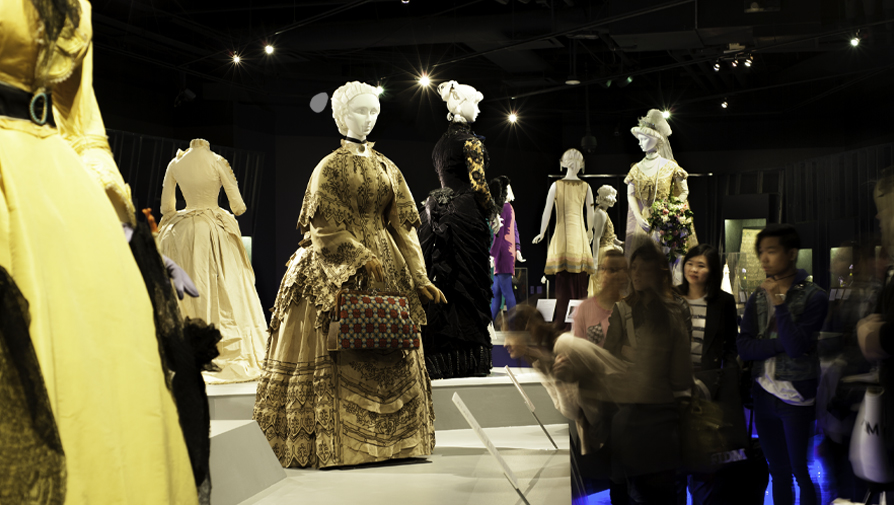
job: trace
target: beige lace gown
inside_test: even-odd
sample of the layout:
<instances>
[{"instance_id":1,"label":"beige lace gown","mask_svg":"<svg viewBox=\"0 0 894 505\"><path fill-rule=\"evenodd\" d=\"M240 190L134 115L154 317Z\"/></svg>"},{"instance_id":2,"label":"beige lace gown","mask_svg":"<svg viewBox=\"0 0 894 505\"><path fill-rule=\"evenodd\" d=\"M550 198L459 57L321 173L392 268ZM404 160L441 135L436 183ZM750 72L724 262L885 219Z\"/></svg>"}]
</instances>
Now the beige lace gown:
<instances>
[{"instance_id":1,"label":"beige lace gown","mask_svg":"<svg viewBox=\"0 0 894 505\"><path fill-rule=\"evenodd\" d=\"M350 285L366 273L363 267L374 256L384 265L387 289L404 293L410 300L412 317L419 325L427 322L415 288L429 284L415 227L420 223L415 201L397 166L371 147L342 140L342 147L323 159L313 172L303 202L298 226L310 240L291 257L278 294L271 323L271 337L264 369L257 391L254 415L283 467L333 467L428 455L435 444L430 380L425 367L423 350L349 351L328 352L327 345L329 314L335 303L335 294L346 282Z\"/></svg>"},{"instance_id":2,"label":"beige lace gown","mask_svg":"<svg viewBox=\"0 0 894 505\"><path fill-rule=\"evenodd\" d=\"M649 212L654 201L668 198L670 194L677 197L683 194L678 184L674 184L674 180L684 180L688 178L688 173L673 160L667 160L658 170L655 175L647 176L642 172L638 163L631 165L631 169L624 180L625 184L634 184L635 195L640 212L644 219L648 219ZM636 221L633 209L628 209L625 246L624 244L625 255L629 261L631 256L636 249L651 240L658 244L657 233L649 233L643 230ZM692 247L699 244L693 227L693 232L688 241L688 246Z\"/></svg>"},{"instance_id":3,"label":"beige lace gown","mask_svg":"<svg viewBox=\"0 0 894 505\"><path fill-rule=\"evenodd\" d=\"M225 190L234 213L239 216L246 210L233 173L226 159L211 151L209 143L202 139L193 139L187 151L180 151L168 166L163 184L159 240L162 252L184 269L190 276L200 293L199 297L185 296L179 303L184 316L201 319L216 326L223 337L218 346L220 354L214 361L221 371L203 373L206 383L216 384L252 381L259 379L268 336L266 319L256 289L253 269L242 242L239 224L231 213L219 207L218 202L221 186ZM177 210L175 188L179 185L187 204L185 209Z\"/></svg>"}]
</instances>

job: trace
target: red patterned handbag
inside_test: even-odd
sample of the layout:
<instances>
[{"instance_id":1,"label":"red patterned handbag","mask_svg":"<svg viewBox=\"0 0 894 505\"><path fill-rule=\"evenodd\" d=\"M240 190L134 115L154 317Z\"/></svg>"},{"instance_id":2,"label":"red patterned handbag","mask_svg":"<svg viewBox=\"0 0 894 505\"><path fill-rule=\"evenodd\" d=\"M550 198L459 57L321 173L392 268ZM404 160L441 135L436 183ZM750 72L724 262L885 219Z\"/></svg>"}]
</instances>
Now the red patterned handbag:
<instances>
[{"instance_id":1,"label":"red patterned handbag","mask_svg":"<svg viewBox=\"0 0 894 505\"><path fill-rule=\"evenodd\" d=\"M411 319L409 311L410 307L406 296L393 292L380 292L373 290L356 290L342 289L336 295L336 306L330 316L328 347L329 351L371 349L415 349L420 347L421 336L419 326Z\"/></svg>"}]
</instances>

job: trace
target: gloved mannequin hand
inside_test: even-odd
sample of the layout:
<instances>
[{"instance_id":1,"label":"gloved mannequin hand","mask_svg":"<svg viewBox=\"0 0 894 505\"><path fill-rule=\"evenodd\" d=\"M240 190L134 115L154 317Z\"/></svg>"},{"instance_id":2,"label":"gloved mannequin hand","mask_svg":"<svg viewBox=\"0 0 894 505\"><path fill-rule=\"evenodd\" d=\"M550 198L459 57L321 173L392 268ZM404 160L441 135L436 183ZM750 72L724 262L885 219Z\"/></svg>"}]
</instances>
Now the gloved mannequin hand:
<instances>
[{"instance_id":1,"label":"gloved mannequin hand","mask_svg":"<svg viewBox=\"0 0 894 505\"><path fill-rule=\"evenodd\" d=\"M523 258L520 250L516 250L516 260L519 262L526 262L526 259Z\"/></svg>"},{"instance_id":2,"label":"gloved mannequin hand","mask_svg":"<svg viewBox=\"0 0 894 505\"><path fill-rule=\"evenodd\" d=\"M174 287L177 293L178 298L182 300L184 297L184 293L188 294L193 297L198 297L199 293L193 282L187 273L171 259L163 255L164 264L173 282Z\"/></svg>"},{"instance_id":3,"label":"gloved mannequin hand","mask_svg":"<svg viewBox=\"0 0 894 505\"><path fill-rule=\"evenodd\" d=\"M437 303L447 303L446 297L444 295L437 287L432 284L431 284L417 288L417 293L420 297L420 300L424 303L432 302Z\"/></svg>"}]
</instances>

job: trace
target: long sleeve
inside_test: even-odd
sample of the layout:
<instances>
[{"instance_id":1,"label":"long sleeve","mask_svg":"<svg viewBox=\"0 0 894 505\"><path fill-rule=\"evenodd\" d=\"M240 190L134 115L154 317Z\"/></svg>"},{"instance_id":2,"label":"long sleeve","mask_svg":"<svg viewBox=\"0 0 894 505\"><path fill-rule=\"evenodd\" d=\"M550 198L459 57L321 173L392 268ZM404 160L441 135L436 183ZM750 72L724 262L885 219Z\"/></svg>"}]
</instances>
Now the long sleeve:
<instances>
[{"instance_id":1,"label":"long sleeve","mask_svg":"<svg viewBox=\"0 0 894 505\"><path fill-rule=\"evenodd\" d=\"M246 211L246 206L243 200L234 174L227 160L223 156L216 155L216 168L219 174L222 185L225 191L230 204L230 207L234 215L238 216L242 214Z\"/></svg>"},{"instance_id":2,"label":"long sleeve","mask_svg":"<svg viewBox=\"0 0 894 505\"><path fill-rule=\"evenodd\" d=\"M821 328L825 320L828 310L828 304L821 290L812 296L797 321L793 320L786 304L776 305L776 317L778 338L781 342L785 352L789 357L794 358L805 356L812 352L816 341L816 334Z\"/></svg>"},{"instance_id":3,"label":"long sleeve","mask_svg":"<svg viewBox=\"0 0 894 505\"><path fill-rule=\"evenodd\" d=\"M470 182L480 206L485 212L485 216L489 221L499 214L500 210L497 207L489 191L485 173L489 158L486 150L482 142L478 138L472 139L466 141L463 148L465 157L466 166L468 170Z\"/></svg>"},{"instance_id":4,"label":"long sleeve","mask_svg":"<svg viewBox=\"0 0 894 505\"><path fill-rule=\"evenodd\" d=\"M757 336L761 331L757 326L757 320L755 304L755 292L748 300L742 320L740 330L736 342L738 352L742 359L746 361L769 359L784 351L784 349L780 339L758 339Z\"/></svg>"},{"instance_id":5,"label":"long sleeve","mask_svg":"<svg viewBox=\"0 0 894 505\"><path fill-rule=\"evenodd\" d=\"M515 247L516 251L520 251L521 247L520 236L519 237L518 224L516 218L516 214L513 207L510 206L513 226L514 235L515 239Z\"/></svg>"},{"instance_id":6,"label":"long sleeve","mask_svg":"<svg viewBox=\"0 0 894 505\"><path fill-rule=\"evenodd\" d=\"M376 153L388 173L394 197L386 212L389 225L389 230L400 252L406 261L416 288L432 284L427 275L427 271L418 235L417 229L421 222L413 195L398 167L389 159L380 153Z\"/></svg>"},{"instance_id":7,"label":"long sleeve","mask_svg":"<svg viewBox=\"0 0 894 505\"><path fill-rule=\"evenodd\" d=\"M133 206L130 188L125 182L116 164L109 146L102 118L94 92L92 82L93 48L90 42L80 66L76 68L70 77L56 85L53 89L54 116L60 133L80 157L86 169L105 190L117 213L120 221L135 225L135 210ZM81 16L90 16L90 12L84 12Z\"/></svg>"},{"instance_id":8,"label":"long sleeve","mask_svg":"<svg viewBox=\"0 0 894 505\"><path fill-rule=\"evenodd\" d=\"M175 213L176 211L176 190L177 182L173 173L174 160L169 164L164 177L161 198L161 207L160 211L163 216Z\"/></svg>"}]
</instances>

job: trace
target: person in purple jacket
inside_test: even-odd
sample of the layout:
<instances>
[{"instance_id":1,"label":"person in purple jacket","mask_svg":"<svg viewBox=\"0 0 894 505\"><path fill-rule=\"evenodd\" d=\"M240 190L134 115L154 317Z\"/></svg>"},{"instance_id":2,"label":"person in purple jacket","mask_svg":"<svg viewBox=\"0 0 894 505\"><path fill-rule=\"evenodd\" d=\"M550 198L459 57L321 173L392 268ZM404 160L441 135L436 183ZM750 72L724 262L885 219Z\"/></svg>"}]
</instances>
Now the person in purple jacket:
<instances>
[{"instance_id":1,"label":"person in purple jacket","mask_svg":"<svg viewBox=\"0 0 894 505\"><path fill-rule=\"evenodd\" d=\"M813 431L815 416L815 401L819 375L819 363L816 346L818 333L828 313L827 295L819 286L807 280L807 272L796 267L800 239L794 227L785 223L766 226L757 236L755 247L767 278L748 300L737 340L738 353L743 360L752 362L753 396L755 424L773 481L773 503L780 505L793 505L792 474L798 481L801 504L818 505L819 492L809 473L807 461L808 443Z\"/></svg>"},{"instance_id":2,"label":"person in purple jacket","mask_svg":"<svg viewBox=\"0 0 894 505\"><path fill-rule=\"evenodd\" d=\"M498 208L502 208L501 217L502 225L495 235L490 252L494 268L494 274L492 290L494 295L491 304L492 317L496 319L501 307L503 298L505 298L506 310L510 310L517 305L512 286L512 278L515 273L515 261L524 262L525 260L521 255L518 229L514 209L510 203L514 198L510 184L510 179L506 176L499 176L490 182L490 189Z\"/></svg>"}]
</instances>

